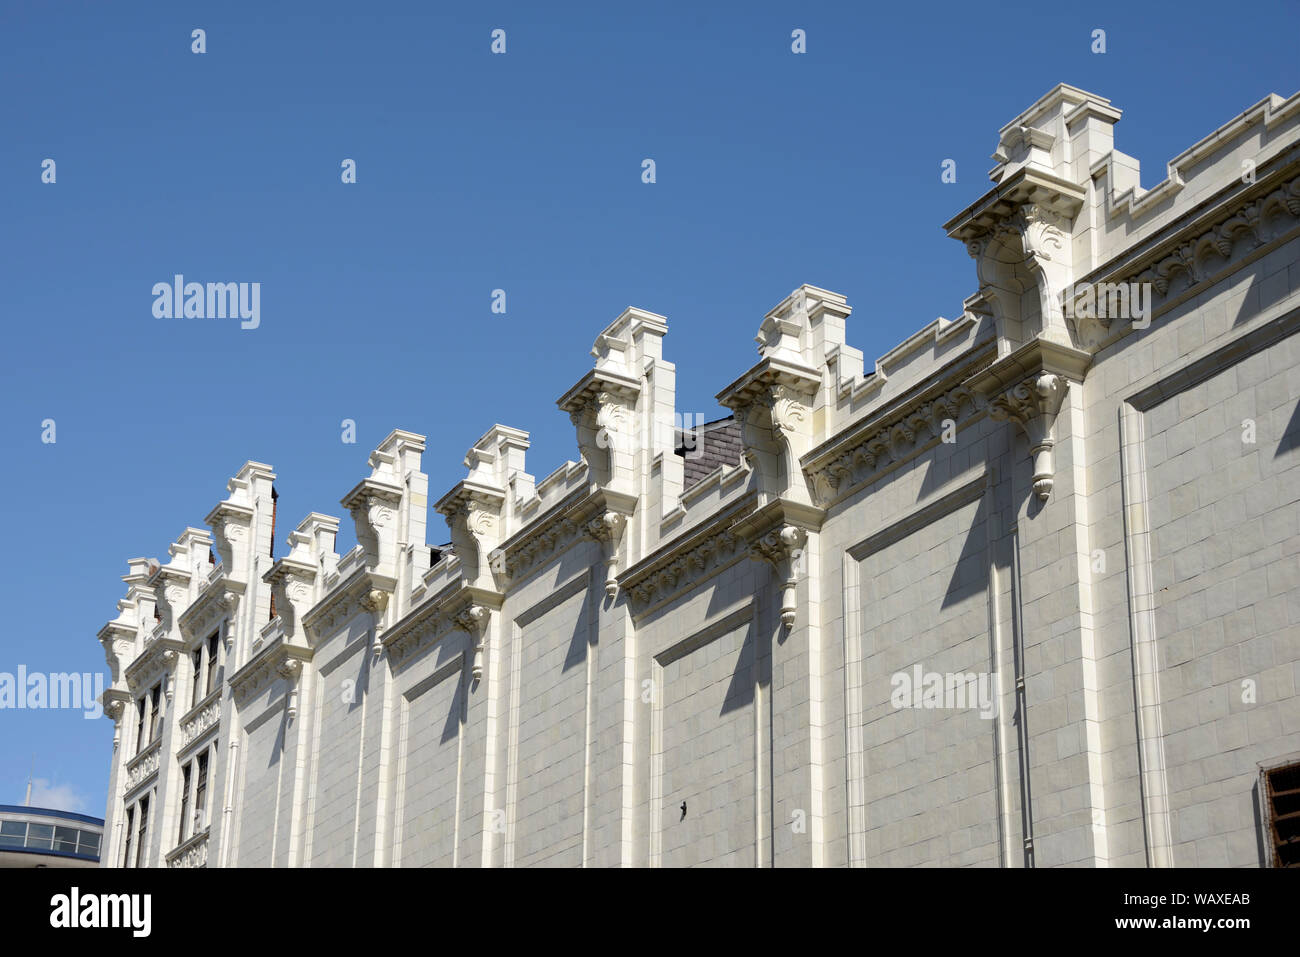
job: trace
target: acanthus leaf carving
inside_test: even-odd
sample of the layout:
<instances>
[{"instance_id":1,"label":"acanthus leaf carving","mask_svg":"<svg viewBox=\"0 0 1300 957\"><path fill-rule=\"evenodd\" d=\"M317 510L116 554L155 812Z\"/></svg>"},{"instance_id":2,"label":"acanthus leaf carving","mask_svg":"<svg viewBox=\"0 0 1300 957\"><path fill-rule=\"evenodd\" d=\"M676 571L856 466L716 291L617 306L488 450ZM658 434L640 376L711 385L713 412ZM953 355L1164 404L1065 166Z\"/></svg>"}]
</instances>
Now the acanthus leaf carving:
<instances>
[{"instance_id":1,"label":"acanthus leaf carving","mask_svg":"<svg viewBox=\"0 0 1300 957\"><path fill-rule=\"evenodd\" d=\"M1043 372L1031 379L1024 380L990 399L989 406L990 417L999 421L1012 421L1022 429L1028 438L1034 465L1033 488L1039 499L1045 501L1050 497L1054 484L1054 470L1055 421L1068 386L1067 380L1055 373Z\"/></svg>"},{"instance_id":2,"label":"acanthus leaf carving","mask_svg":"<svg viewBox=\"0 0 1300 957\"><path fill-rule=\"evenodd\" d=\"M807 533L802 527L786 524L761 536L750 548L751 558L768 562L775 568L781 580L782 603L781 608L781 619L784 626L790 628L796 623L798 615L797 600L798 577L803 570L804 549L807 539Z\"/></svg>"}]
</instances>

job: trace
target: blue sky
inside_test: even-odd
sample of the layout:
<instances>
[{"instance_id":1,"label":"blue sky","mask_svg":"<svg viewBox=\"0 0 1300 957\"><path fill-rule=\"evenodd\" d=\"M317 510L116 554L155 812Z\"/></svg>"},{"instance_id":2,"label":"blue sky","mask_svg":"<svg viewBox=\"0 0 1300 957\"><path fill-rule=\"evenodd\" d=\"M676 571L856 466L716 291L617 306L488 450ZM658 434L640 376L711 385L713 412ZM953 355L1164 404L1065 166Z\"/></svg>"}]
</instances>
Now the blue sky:
<instances>
[{"instance_id":1,"label":"blue sky","mask_svg":"<svg viewBox=\"0 0 1300 957\"><path fill-rule=\"evenodd\" d=\"M1116 146L1141 160L1145 187L1163 179L1166 161L1267 94L1296 91L1296 4L1144 3L854 4L800 3L138 3L0 3L0 305L7 357L0 370L0 491L7 533L0 560L9 616L0 650L0 671L105 671L96 631L114 615L128 556L156 556L225 495L225 481L248 458L271 463L279 475L280 540L311 509L341 515L338 499L366 473L366 454L395 426L428 435L427 470L435 498L464 476L463 452L495 421L532 432L529 470L540 479L577 452L572 426L553 402L589 368L593 338L629 304L668 316L667 357L678 365L678 411L718 417L714 394L755 361L753 338L763 314L803 281L844 293L854 307L848 338L870 361L937 316L955 317L976 283L972 261L939 225L985 192L998 128L1061 80L1107 96L1123 111ZM38 802L103 815L112 725L71 711L0 711L0 802L20 803L34 753ZM191 280L261 282L261 324L154 318L151 286L179 272ZM506 29L507 54L489 53L492 29ZM339 182L344 158L357 161L357 184ZM506 315L491 314L491 291L506 290ZM807 31L807 54L790 52L793 29ZM357 444L340 441L342 419L356 420ZM192 29L206 30L207 53L191 53ZM642 159L655 159L657 183L641 183ZM940 164L955 159L957 183L940 183ZM56 160L57 183L41 183L43 159ZM1089 50L1095 28L1106 30L1106 54ZM41 443L42 420L55 419L56 443ZM345 521L339 551L355 540Z\"/></svg>"}]
</instances>

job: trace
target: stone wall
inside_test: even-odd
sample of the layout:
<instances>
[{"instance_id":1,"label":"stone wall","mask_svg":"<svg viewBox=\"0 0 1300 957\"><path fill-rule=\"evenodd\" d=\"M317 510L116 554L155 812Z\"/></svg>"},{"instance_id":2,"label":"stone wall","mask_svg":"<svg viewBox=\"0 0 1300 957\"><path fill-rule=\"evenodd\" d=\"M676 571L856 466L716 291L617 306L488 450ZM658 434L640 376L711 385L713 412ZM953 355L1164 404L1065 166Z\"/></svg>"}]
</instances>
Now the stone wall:
<instances>
[{"instance_id":1,"label":"stone wall","mask_svg":"<svg viewBox=\"0 0 1300 957\"><path fill-rule=\"evenodd\" d=\"M737 424L725 426L726 453L684 469L664 317L629 308L597 337L594 367L558 400L573 421L581 457L538 481L525 470L528 433L494 425L466 455L467 477L435 502L453 543L431 560L424 437L398 429L370 455L370 474L343 498L360 544L343 557L333 551L338 519L312 512L289 536L290 553L272 561L273 471L248 462L202 529L186 529L165 563L133 558L119 617L100 632L114 680L104 702L118 722L103 864L120 865L125 811L150 797L150 863L220 866L899 866L1257 866L1267 861L1258 773L1300 753L1300 95L1265 99L1169 163L1167 179L1141 190L1136 162L1113 149L1117 110L1101 97L1060 85L1001 130L991 190L945 226L975 260L978 287L956 319L931 323L868 368L846 339L852 310L841 295L807 285L794 290L759 325L760 361L718 393ZM203 750L211 755L210 812L200 833L179 843L180 765ZM221 695L190 711L191 652L219 635ZM167 687L161 741L136 752L136 703L157 684Z\"/></svg>"}]
</instances>

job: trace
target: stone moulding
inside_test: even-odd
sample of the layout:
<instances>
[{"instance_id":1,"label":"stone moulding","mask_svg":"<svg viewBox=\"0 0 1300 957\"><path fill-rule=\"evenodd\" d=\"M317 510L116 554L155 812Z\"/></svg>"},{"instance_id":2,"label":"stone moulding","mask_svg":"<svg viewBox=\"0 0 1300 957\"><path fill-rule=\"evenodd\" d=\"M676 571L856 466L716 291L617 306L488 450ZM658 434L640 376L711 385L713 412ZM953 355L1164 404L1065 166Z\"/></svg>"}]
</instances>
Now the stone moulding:
<instances>
[{"instance_id":1,"label":"stone moulding","mask_svg":"<svg viewBox=\"0 0 1300 957\"><path fill-rule=\"evenodd\" d=\"M1060 222L1071 223L1083 207L1086 197L1084 188L1042 169L1025 167L943 225L948 235L967 243L969 252L974 258L978 254L969 244L985 236L989 236L1026 206L1032 206Z\"/></svg>"},{"instance_id":2,"label":"stone moulding","mask_svg":"<svg viewBox=\"0 0 1300 957\"><path fill-rule=\"evenodd\" d=\"M318 643L333 634L337 627L355 618L357 614L368 610L365 606L369 592L377 590L392 594L398 585L394 578L378 574L363 566L354 571L347 579L337 585L308 612L303 616L302 624L309 646L314 648Z\"/></svg>"},{"instance_id":3,"label":"stone moulding","mask_svg":"<svg viewBox=\"0 0 1300 957\"><path fill-rule=\"evenodd\" d=\"M405 619L394 624L384 636L383 644L390 666L396 672L402 670L418 653L456 631L465 631L473 640L475 679L481 679L483 671L483 656L486 649L486 637L492 613L499 610L504 600L503 595L457 583L410 612Z\"/></svg>"},{"instance_id":4,"label":"stone moulding","mask_svg":"<svg viewBox=\"0 0 1300 957\"><path fill-rule=\"evenodd\" d=\"M158 772L160 762L162 741L161 737L147 746L145 750L130 761L126 767L126 777L123 789L124 794L129 794Z\"/></svg>"},{"instance_id":5,"label":"stone moulding","mask_svg":"<svg viewBox=\"0 0 1300 957\"><path fill-rule=\"evenodd\" d=\"M1028 440L1033 461L1033 491L1041 501L1046 501L1053 491L1055 470L1053 455L1056 418L1070 384L1082 383L1092 360L1090 353L1044 339L1035 339L994 363L969 381L970 390L982 398L992 420L1012 422L1024 432Z\"/></svg>"},{"instance_id":6,"label":"stone moulding","mask_svg":"<svg viewBox=\"0 0 1300 957\"><path fill-rule=\"evenodd\" d=\"M1104 191L1103 198L1106 215L1111 219L1124 215L1135 221L1158 208L1161 202L1184 188L1183 170L1190 170L1228 142L1256 124L1261 124L1265 130L1271 130L1300 110L1300 98L1293 97L1285 99L1274 94L1264 98L1240 114L1235 119L1196 143L1167 163L1165 179L1145 192L1131 186L1117 193L1113 187ZM1092 178L1105 174L1108 183L1115 183L1113 168L1116 161L1113 151L1094 164L1090 171Z\"/></svg>"},{"instance_id":7,"label":"stone moulding","mask_svg":"<svg viewBox=\"0 0 1300 957\"><path fill-rule=\"evenodd\" d=\"M153 640L139 657L126 669L125 676L127 687L134 694L138 694L150 688L158 681L171 675L183 645L179 640L159 637Z\"/></svg>"},{"instance_id":8,"label":"stone moulding","mask_svg":"<svg viewBox=\"0 0 1300 957\"><path fill-rule=\"evenodd\" d=\"M207 867L210 830L206 828L185 841L169 853L166 858L167 868L203 868Z\"/></svg>"},{"instance_id":9,"label":"stone moulding","mask_svg":"<svg viewBox=\"0 0 1300 957\"><path fill-rule=\"evenodd\" d=\"M1243 239L1251 241L1251 252L1285 235L1290 230L1276 230L1271 225L1274 217L1281 216L1300 221L1300 177L1281 182L1272 189L1261 179L1262 193L1249 200L1236 202L1213 218L1214 225L1202 228L1187 240L1185 230L1177 230L1180 238L1175 245L1163 244L1137 261L1111 270L1123 278L1094 271L1089 279L1075 283L1075 299L1068 304L1073 315L1078 316L1077 302L1087 287L1107 283L1127 284L1148 282L1161 297L1168 295L1171 280L1180 273L1186 276L1190 287L1208 279L1204 261L1213 254L1229 261ZM1086 316L1075 319L1080 340L1092 348L1101 348L1114 323L1110 317Z\"/></svg>"},{"instance_id":10,"label":"stone moulding","mask_svg":"<svg viewBox=\"0 0 1300 957\"><path fill-rule=\"evenodd\" d=\"M235 703L241 706L251 700L253 696L276 680L284 678L292 683L296 678L303 662L311 662L314 653L311 648L285 643L282 639L269 644L235 674L229 680Z\"/></svg>"},{"instance_id":11,"label":"stone moulding","mask_svg":"<svg viewBox=\"0 0 1300 957\"><path fill-rule=\"evenodd\" d=\"M591 539L605 546L607 569L611 556L617 564L617 551L622 537L621 533L606 535L590 523L601 521L610 513L623 517L623 526L635 510L636 498L606 489L581 489L564 499L543 516L501 544L491 557L496 572L509 582L516 582L544 563L584 540ZM605 528L610 534L616 531L607 522ZM607 573L607 591L610 577Z\"/></svg>"},{"instance_id":12,"label":"stone moulding","mask_svg":"<svg viewBox=\"0 0 1300 957\"><path fill-rule=\"evenodd\" d=\"M619 580L620 589L627 594L634 614L640 617L684 592L699 586L733 564L748 558L765 560L776 566L782 582L782 619L788 625L793 624L795 613L791 580L796 570L793 564L805 542L807 532L818 530L824 517L822 509L792 501L779 499L759 507L759 493L752 491L704 526L663 547L625 573Z\"/></svg>"},{"instance_id":13,"label":"stone moulding","mask_svg":"<svg viewBox=\"0 0 1300 957\"><path fill-rule=\"evenodd\" d=\"M243 583L228 580L223 574L212 579L192 604L180 615L178 622L183 639L188 643L204 638L225 619L235 613L245 587Z\"/></svg>"},{"instance_id":14,"label":"stone moulding","mask_svg":"<svg viewBox=\"0 0 1300 957\"><path fill-rule=\"evenodd\" d=\"M633 610L639 613L648 610L652 597L657 604L690 584L711 577L727 566L744 557L744 540L732 527L739 517L753 510L757 501L757 493L751 490L729 508L701 526L668 543L624 572L618 580L619 590L627 596Z\"/></svg>"},{"instance_id":15,"label":"stone moulding","mask_svg":"<svg viewBox=\"0 0 1300 957\"><path fill-rule=\"evenodd\" d=\"M937 318L874 361L873 370L863 375L847 376L841 372L843 346L834 346L827 354L827 362L832 367L836 393L839 398L848 400L856 405L872 398L883 389L895 367L903 364L926 347L936 349L960 337L970 335L987 316L971 309L969 300L957 319Z\"/></svg>"},{"instance_id":16,"label":"stone moulding","mask_svg":"<svg viewBox=\"0 0 1300 957\"><path fill-rule=\"evenodd\" d=\"M197 706L180 718L180 749L185 749L219 725L221 710L221 687L202 699Z\"/></svg>"},{"instance_id":17,"label":"stone moulding","mask_svg":"<svg viewBox=\"0 0 1300 957\"><path fill-rule=\"evenodd\" d=\"M950 375L948 388L882 410L875 416L843 430L832 443L813 450L803 458L803 470L810 480L816 504L824 507L883 474L891 466L907 460L920 452L927 441L940 438L947 420L960 425L984 409L983 399L957 377ZM982 349L976 355L977 363L963 366L962 375L988 364L992 356L992 349Z\"/></svg>"}]
</instances>

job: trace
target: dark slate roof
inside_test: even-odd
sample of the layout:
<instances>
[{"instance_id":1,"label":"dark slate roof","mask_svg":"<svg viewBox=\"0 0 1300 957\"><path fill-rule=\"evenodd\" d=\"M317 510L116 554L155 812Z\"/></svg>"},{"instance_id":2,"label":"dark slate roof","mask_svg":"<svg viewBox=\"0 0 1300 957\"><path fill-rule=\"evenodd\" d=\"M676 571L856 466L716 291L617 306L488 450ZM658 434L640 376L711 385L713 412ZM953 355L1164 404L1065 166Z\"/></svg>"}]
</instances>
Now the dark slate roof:
<instances>
[{"instance_id":1,"label":"dark slate roof","mask_svg":"<svg viewBox=\"0 0 1300 957\"><path fill-rule=\"evenodd\" d=\"M684 433L679 429L675 439L675 453L684 457L684 489L688 489L721 465L736 465L740 463L742 454L741 425L733 416L705 423ZM688 451L686 444L692 446Z\"/></svg>"}]
</instances>

